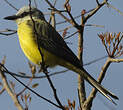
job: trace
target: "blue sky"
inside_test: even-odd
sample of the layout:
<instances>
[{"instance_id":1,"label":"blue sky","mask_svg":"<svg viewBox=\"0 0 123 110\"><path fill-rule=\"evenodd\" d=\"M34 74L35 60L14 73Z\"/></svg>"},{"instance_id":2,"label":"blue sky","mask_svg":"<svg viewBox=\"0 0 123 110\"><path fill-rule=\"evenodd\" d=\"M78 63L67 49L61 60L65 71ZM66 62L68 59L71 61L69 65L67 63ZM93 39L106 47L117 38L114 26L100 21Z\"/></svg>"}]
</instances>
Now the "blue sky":
<instances>
[{"instance_id":1,"label":"blue sky","mask_svg":"<svg viewBox=\"0 0 123 110\"><path fill-rule=\"evenodd\" d=\"M103 25L104 27L105 28L97 27L85 27L84 36L84 63L86 63L93 60L106 55L105 49L104 48L100 40L97 35L98 33L107 32L122 32L123 30L123 16L121 15L113 9L106 6L105 6L96 13L93 17L88 20L87 24L92 24ZM111 103L99 93L98 93L96 98L94 101L93 105L92 110L122 110L123 106L122 101L123 103L123 94L122 77L122 71L123 73L122 67L123 63L112 63L108 70L105 78L102 84L108 89L114 93L118 96L120 100L115 102L118 104L115 106ZM17 34L15 34L10 36L6 36L0 35L0 60L2 60L3 56L7 57L6 61L6 65L9 70L13 72L24 72L29 73L30 71L28 67L28 61L21 50L18 39ZM67 99L74 100L76 100L77 105L78 103L77 90L77 76L78 75L73 72L70 71L53 77L52 76L52 80L57 90L59 98L64 103L62 104L67 104ZM4 0L1 0L0 7L0 30L3 30L7 28L12 29L17 29L17 27L15 23L11 21L6 21L2 19L6 16L16 14L16 10L15 10L8 5ZM73 15L75 16L79 15L82 9L88 10L93 9L96 5L96 0L82 0L74 1L76 0L71 0L72 12ZM29 107L29 110L38 109L48 110L51 109L53 110L58 109L52 105L49 104L43 100L33 94L31 94L32 98L32 101ZM53 96L52 91L48 84L47 79L42 79L40 80L34 80L32 83L38 82L40 84L35 90L43 96L47 97L47 98L52 100L55 101ZM9 109L16 110L15 106L11 99L5 91L0 97L0 106L2 109L9 110ZM106 60L107 59L105 59L92 64L85 67L88 72L97 79L98 74L101 70L101 68L104 64ZM69 47L73 50L76 55L77 53L77 35L75 35L75 36L65 41L70 42L73 44L68 44ZM14 1L8 0L18 9L25 5L28 5L28 0L12 0ZM38 7L41 11L45 13L49 12L48 10L49 6L46 4L44 0L38 0ZM110 3L117 8L122 12L123 12L123 8L122 7L123 1L121 0L110 0L109 3ZM21 90L22 89L21 85L8 75L7 74L8 79L14 81L12 82L16 82L16 88L17 92ZM63 9L63 0L58 0L56 7L62 9ZM55 67L57 68L49 69L49 72L53 72L62 70L65 68L59 67ZM87 83L86 82L86 86L87 96L91 90L91 86ZM62 24L57 26L57 30L63 29L64 27L68 25L69 24ZM57 15L56 14L56 18L57 22L64 20ZM68 31L71 33L75 31L73 28ZM46 19L49 20L49 16L45 15ZM21 79L22 81L26 83L25 79ZM80 23L80 19L77 19L77 22Z\"/></svg>"}]
</instances>

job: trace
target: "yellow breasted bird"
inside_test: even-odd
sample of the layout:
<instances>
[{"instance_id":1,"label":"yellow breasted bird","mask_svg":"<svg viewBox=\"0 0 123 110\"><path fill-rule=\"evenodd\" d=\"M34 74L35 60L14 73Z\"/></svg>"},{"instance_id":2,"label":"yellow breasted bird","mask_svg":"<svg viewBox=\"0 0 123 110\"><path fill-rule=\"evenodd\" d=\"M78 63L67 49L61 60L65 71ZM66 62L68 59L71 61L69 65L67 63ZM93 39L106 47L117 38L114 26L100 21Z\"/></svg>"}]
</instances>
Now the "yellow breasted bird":
<instances>
[{"instance_id":1,"label":"yellow breasted bird","mask_svg":"<svg viewBox=\"0 0 123 110\"><path fill-rule=\"evenodd\" d=\"M27 6L24 6L18 11L16 15L5 17L4 19L17 21L16 22L18 27L17 31L19 39L20 45L24 53L30 61L31 61L36 64L40 65L40 64L42 61L42 57L41 53L43 54L43 58L45 65L50 67L54 67L58 65L65 67L75 72L80 75L90 84L95 88L103 95L108 99L114 103L116 103L111 98L118 99L118 97L114 95L114 94L110 92L97 82L82 66L79 60L76 56L67 45L59 33L46 21L42 12L36 8ZM40 50L41 52L38 51Z\"/></svg>"}]
</instances>

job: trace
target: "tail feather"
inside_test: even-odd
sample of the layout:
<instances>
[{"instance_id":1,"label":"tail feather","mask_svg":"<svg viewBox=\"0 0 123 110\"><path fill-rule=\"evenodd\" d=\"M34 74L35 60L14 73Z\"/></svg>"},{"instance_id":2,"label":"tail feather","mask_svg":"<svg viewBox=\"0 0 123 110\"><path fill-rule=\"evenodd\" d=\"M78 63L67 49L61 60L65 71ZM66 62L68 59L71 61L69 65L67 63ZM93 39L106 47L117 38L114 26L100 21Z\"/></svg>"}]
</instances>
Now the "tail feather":
<instances>
[{"instance_id":1,"label":"tail feather","mask_svg":"<svg viewBox=\"0 0 123 110\"><path fill-rule=\"evenodd\" d=\"M115 95L106 89L93 78L86 70L82 69L81 70L79 74L82 74L80 75L84 76L85 80L88 82L95 88L103 95L109 100L116 105L116 104L111 98L111 97L118 100L119 98Z\"/></svg>"},{"instance_id":2,"label":"tail feather","mask_svg":"<svg viewBox=\"0 0 123 110\"><path fill-rule=\"evenodd\" d=\"M117 99L118 101L119 98L117 96L106 89L98 82L83 68L74 66L75 65L71 65L70 63L61 63L61 66L63 66L77 73L83 77L84 77L85 80L91 85L95 88L103 95L109 100L116 105L116 103L111 99L114 98L112 99Z\"/></svg>"}]
</instances>

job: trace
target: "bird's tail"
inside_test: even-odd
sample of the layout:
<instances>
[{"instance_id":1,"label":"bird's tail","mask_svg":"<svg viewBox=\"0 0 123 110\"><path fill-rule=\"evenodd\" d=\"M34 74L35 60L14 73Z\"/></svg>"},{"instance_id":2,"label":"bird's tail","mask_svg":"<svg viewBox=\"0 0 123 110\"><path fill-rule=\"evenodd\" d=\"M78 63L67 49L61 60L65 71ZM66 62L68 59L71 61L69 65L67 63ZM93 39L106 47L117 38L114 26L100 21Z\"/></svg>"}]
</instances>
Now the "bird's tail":
<instances>
[{"instance_id":1,"label":"bird's tail","mask_svg":"<svg viewBox=\"0 0 123 110\"><path fill-rule=\"evenodd\" d=\"M109 100L113 103L116 104L112 99L113 98L114 99L118 99L116 100L120 99L115 95L106 89L100 84L98 84L100 83L96 81L84 68L80 68L82 69L75 67L77 66L72 65L68 63L64 63L64 65L61 65L68 68L73 71L77 73L83 77L84 77L85 80L91 85L95 88L103 95Z\"/></svg>"},{"instance_id":2,"label":"bird's tail","mask_svg":"<svg viewBox=\"0 0 123 110\"><path fill-rule=\"evenodd\" d=\"M82 69L79 69L75 70L76 72L83 76L85 80L89 83L95 88L103 95L109 100L115 104L116 104L111 98L111 97L118 100L119 98L115 95L106 89L93 78L86 70Z\"/></svg>"}]
</instances>

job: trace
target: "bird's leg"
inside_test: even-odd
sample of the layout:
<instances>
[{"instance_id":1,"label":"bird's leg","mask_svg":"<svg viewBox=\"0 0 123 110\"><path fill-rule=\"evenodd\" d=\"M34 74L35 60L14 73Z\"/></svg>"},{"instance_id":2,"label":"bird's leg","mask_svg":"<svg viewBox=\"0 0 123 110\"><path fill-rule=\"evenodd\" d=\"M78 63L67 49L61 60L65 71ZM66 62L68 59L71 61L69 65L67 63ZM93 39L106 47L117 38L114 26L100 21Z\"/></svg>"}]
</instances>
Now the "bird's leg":
<instances>
[{"instance_id":1,"label":"bird's leg","mask_svg":"<svg viewBox=\"0 0 123 110\"><path fill-rule=\"evenodd\" d=\"M40 63L41 67L39 71L39 72L43 71L44 73L48 73L47 68L50 66L45 65L45 62L42 62Z\"/></svg>"}]
</instances>

